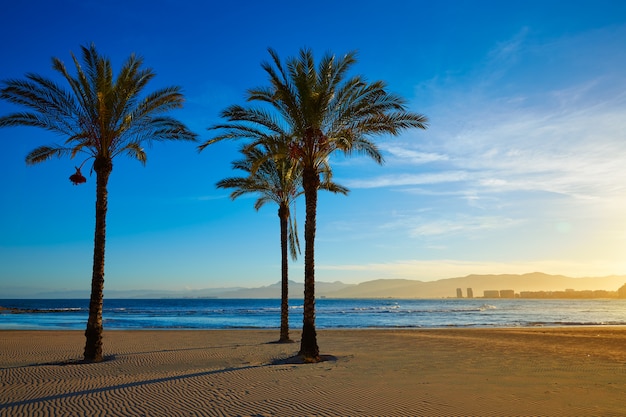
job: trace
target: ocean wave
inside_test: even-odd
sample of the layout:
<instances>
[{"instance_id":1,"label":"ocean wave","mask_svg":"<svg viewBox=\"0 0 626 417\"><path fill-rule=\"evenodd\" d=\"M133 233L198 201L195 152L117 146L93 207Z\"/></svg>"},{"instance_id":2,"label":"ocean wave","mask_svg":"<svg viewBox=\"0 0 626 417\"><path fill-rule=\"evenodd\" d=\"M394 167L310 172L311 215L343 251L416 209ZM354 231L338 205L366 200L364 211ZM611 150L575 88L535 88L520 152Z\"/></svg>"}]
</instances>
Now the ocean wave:
<instances>
[{"instance_id":1,"label":"ocean wave","mask_svg":"<svg viewBox=\"0 0 626 417\"><path fill-rule=\"evenodd\" d=\"M411 328L480 327L599 326L626 325L625 303L618 300L593 301L585 300L488 300L477 299L405 300L385 300L377 299L365 300L317 299L316 304L316 326L321 329L346 328ZM225 300L217 299L145 300L126 299L122 300L105 300L103 319L106 329L277 329L280 324L280 300ZM15 308L25 314L13 314L6 310L0 317L0 329L84 329L88 307L88 300L0 300L5 309ZM290 307L290 328L299 329L302 324L302 300L296 300Z\"/></svg>"},{"instance_id":2,"label":"ocean wave","mask_svg":"<svg viewBox=\"0 0 626 417\"><path fill-rule=\"evenodd\" d=\"M0 312L4 313L15 314L35 314L58 313L73 313L87 311L89 310L82 308L59 307L57 308L49 308L45 309L35 308L2 308Z\"/></svg>"}]
</instances>

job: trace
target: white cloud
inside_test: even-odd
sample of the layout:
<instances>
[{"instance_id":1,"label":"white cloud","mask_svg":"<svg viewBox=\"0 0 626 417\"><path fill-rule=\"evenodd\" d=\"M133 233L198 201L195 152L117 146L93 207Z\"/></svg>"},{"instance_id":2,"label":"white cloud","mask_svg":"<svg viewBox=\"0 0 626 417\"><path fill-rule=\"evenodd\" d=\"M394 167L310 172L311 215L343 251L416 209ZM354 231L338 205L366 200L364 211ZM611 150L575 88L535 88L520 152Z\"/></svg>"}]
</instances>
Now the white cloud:
<instances>
[{"instance_id":1,"label":"white cloud","mask_svg":"<svg viewBox=\"0 0 626 417\"><path fill-rule=\"evenodd\" d=\"M415 237L432 236L437 235L464 234L482 232L489 230L505 229L519 225L523 220L491 216L460 216L452 220L443 220L427 221L417 226L411 227L411 235Z\"/></svg>"},{"instance_id":2,"label":"white cloud","mask_svg":"<svg viewBox=\"0 0 626 417\"><path fill-rule=\"evenodd\" d=\"M431 152L423 152L412 149L408 146L399 146L395 144L381 143L380 150L388 152L392 158L386 157L387 164L400 164L405 163L417 165L426 164L431 162L444 161L448 160L448 156L444 154Z\"/></svg>"},{"instance_id":3,"label":"white cloud","mask_svg":"<svg viewBox=\"0 0 626 417\"><path fill-rule=\"evenodd\" d=\"M432 186L422 192L433 192L438 186L440 191L472 194L477 197L484 193L497 193L517 191L537 191L566 195L576 199L620 200L626 193L626 155L626 95L619 90L608 96L598 96L599 83L585 83L562 90L544 92L544 100L539 100L533 105L498 100L471 98L472 105L467 107L446 107L432 109L436 120L456 120L457 124L433 123L424 141L403 139L380 147L392 155L386 171L394 173L368 178L339 180L349 187L358 188ZM626 91L626 80L621 83ZM416 192L414 188L406 191Z\"/></svg>"},{"instance_id":4,"label":"white cloud","mask_svg":"<svg viewBox=\"0 0 626 417\"><path fill-rule=\"evenodd\" d=\"M467 173L462 171L452 171L448 172L444 172L420 174L407 174L385 175L368 179L361 179L341 180L341 182L351 188L370 188L415 185L434 184L453 182L463 181L467 179Z\"/></svg>"},{"instance_id":5,"label":"white cloud","mask_svg":"<svg viewBox=\"0 0 626 417\"><path fill-rule=\"evenodd\" d=\"M465 173L464 182L456 185L470 188L475 192L541 191L562 194L584 199L616 199L626 195L626 153L626 93L626 80L619 80L617 88L609 93L599 81L587 82L556 91L535 92L534 103L517 103L513 100L495 99L466 92L473 95L465 101L457 90L448 99L472 104L465 107L440 106L432 109L434 120L455 120L458 124L452 125L433 122L427 147L429 153L446 156L436 169ZM435 176L441 172L431 171L430 175Z\"/></svg>"},{"instance_id":6,"label":"white cloud","mask_svg":"<svg viewBox=\"0 0 626 417\"><path fill-rule=\"evenodd\" d=\"M221 200L229 198L229 194L217 194L215 195L204 195L196 196L188 198L189 201L206 201ZM248 196L243 196L246 197Z\"/></svg>"}]
</instances>

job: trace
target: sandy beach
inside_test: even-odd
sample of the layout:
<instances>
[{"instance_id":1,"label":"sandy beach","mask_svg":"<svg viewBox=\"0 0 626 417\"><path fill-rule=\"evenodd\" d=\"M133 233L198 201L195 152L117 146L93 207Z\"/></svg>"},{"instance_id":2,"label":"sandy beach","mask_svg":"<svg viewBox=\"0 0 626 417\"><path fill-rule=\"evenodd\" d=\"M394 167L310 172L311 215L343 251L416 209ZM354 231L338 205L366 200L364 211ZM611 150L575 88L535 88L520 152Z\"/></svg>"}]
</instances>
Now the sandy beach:
<instances>
[{"instance_id":1,"label":"sandy beach","mask_svg":"<svg viewBox=\"0 0 626 417\"><path fill-rule=\"evenodd\" d=\"M322 354L327 355L327 361L308 365L290 363L289 359L298 351L299 344L274 344L278 331L231 330L203 331L105 331L104 344L107 361L95 364L80 364L84 339L79 331L0 331L0 416L76 416L80 415L133 416L517 416L609 416L626 415L626 327L587 327L583 328L381 330L319 330L318 339ZM297 340L300 334L292 331L292 337Z\"/></svg>"}]
</instances>

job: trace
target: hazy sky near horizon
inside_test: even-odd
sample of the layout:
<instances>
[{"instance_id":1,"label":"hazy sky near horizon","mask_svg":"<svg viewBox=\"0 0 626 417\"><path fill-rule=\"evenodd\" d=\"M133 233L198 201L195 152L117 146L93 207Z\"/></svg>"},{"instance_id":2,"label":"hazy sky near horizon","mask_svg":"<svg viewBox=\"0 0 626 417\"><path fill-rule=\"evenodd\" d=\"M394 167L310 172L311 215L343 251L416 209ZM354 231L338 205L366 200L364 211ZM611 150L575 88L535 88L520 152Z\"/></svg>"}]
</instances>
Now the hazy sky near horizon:
<instances>
[{"instance_id":1,"label":"hazy sky near horizon","mask_svg":"<svg viewBox=\"0 0 626 417\"><path fill-rule=\"evenodd\" d=\"M0 79L23 78L28 71L55 78L50 57L59 57L72 69L70 52L80 54L80 46L94 42L101 53L111 58L115 72L133 51L158 73L147 90L170 85L182 85L186 98L185 108L174 113L205 141L211 137L206 128L220 121L218 112L230 104L244 104L245 89L268 84L260 62L268 60L267 47L275 49L283 59L296 54L303 47L311 48L319 59L327 50L339 55L356 49L359 58L352 73L387 82L389 90L406 98L410 109L430 117L430 129L376 139L387 161L382 167L363 157L334 157L335 181L352 189L348 197L320 193L316 250L316 280L353 283L378 278L438 279L477 273L523 273L536 271L580 277L626 273L626 1L438 1L345 2L225 1L36 1L3 4ZM123 157L115 160L109 186L105 290L152 289L182 290L195 288L268 285L280 280L278 207L268 204L256 213L253 197L230 201L229 191L216 189L215 182L235 174L230 162L238 158L239 143L223 142L198 153L192 143L158 143L149 149L147 166ZM36 146L65 140L35 128L0 128L0 296L33 295L46 290L86 290L90 289L94 226L95 178L84 168L88 183L74 187L67 178L83 160L57 159L27 167L23 157ZM303 281L302 259L290 264L290 279ZM304 200L296 207L299 226L304 226ZM0 101L0 115L19 109Z\"/></svg>"}]
</instances>

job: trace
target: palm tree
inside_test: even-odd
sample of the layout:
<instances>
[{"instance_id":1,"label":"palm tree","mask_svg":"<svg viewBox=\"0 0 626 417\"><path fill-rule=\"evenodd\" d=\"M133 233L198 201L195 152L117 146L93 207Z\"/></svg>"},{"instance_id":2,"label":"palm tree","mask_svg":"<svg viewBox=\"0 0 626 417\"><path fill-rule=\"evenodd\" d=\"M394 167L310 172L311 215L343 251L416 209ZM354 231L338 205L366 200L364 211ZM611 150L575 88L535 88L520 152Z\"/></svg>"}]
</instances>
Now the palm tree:
<instances>
[{"instance_id":1,"label":"palm tree","mask_svg":"<svg viewBox=\"0 0 626 417\"><path fill-rule=\"evenodd\" d=\"M253 207L258 210L268 202L274 202L279 206L278 211L280 226L281 256L281 321L279 343L285 343L292 342L289 336L288 309L288 252L295 261L300 250L295 221L290 212L290 208L295 202L298 196L302 194L301 186L302 180L301 173L291 161L287 158L274 157L258 148L243 148L240 152L244 155L244 159L233 162L233 168L241 170L249 174L247 177L232 177L221 180L217 184L217 188L234 188L230 196L233 200L240 196L250 193L260 194Z\"/></svg>"},{"instance_id":2,"label":"palm tree","mask_svg":"<svg viewBox=\"0 0 626 417\"><path fill-rule=\"evenodd\" d=\"M324 55L317 66L311 49L302 49L297 57L288 59L283 66L276 51L270 49L271 63L266 62L261 65L269 77L270 86L248 90L247 101L259 102L270 108L233 105L222 112L222 116L229 122L211 127L223 131L204 145L226 139L251 138L257 144L275 137L290 137L290 156L301 166L306 207L305 224L305 277L303 326L300 353L305 362L316 362L320 360L315 327L315 288L314 247L316 228L317 192L320 187L322 170L329 169L329 157L337 152L349 156L357 152L368 156L378 163L383 163L383 157L370 137L384 134L397 135L405 129L414 128L426 129L428 119L423 115L407 111L404 99L386 91L386 85L383 81L367 82L360 76L347 77L347 72L356 61L354 51L338 58L331 54Z\"/></svg>"},{"instance_id":3,"label":"palm tree","mask_svg":"<svg viewBox=\"0 0 626 417\"><path fill-rule=\"evenodd\" d=\"M289 336L288 275L288 261L289 253L294 261L300 251L296 222L291 215L290 208L302 193L302 173L299 165L293 163L286 153L285 147L289 142L282 140L278 140L261 147L245 147L241 149L244 159L233 162L233 168L249 173L248 177L233 177L222 180L217 183L218 188L235 188L231 195L232 200L247 193L261 194L256 201L254 206L257 211L267 202L274 202L279 206L278 213L280 224L281 256L281 321L279 343L285 343L292 342ZM340 185L333 183L329 175L324 175L321 187L326 190L336 193L347 194L348 190Z\"/></svg>"},{"instance_id":4,"label":"palm tree","mask_svg":"<svg viewBox=\"0 0 626 417\"><path fill-rule=\"evenodd\" d=\"M104 279L106 222L108 192L107 188L108 180L113 168L113 159L123 153L145 164L147 156L141 144L154 141L177 140L195 140L196 136L181 122L163 114L173 109L181 108L184 100L179 87L164 88L142 96L145 86L155 75L151 69L141 68L144 60L131 54L114 79L109 59L98 54L95 45L81 47L83 64L72 54L77 76L70 75L62 61L57 58L52 59L54 70L60 73L69 85L70 89L66 90L51 80L35 74L27 74L25 80L4 80L0 92L1 98L30 110L0 117L0 127L17 126L29 126L41 128L66 137L64 144L37 147L26 156L26 164L36 164L55 157L86 155L87 160L93 159L93 170L96 174L96 217L91 292L84 353L85 361L98 362L103 360L102 347L102 314ZM80 170L81 164L70 178L75 185L86 181Z\"/></svg>"}]
</instances>

